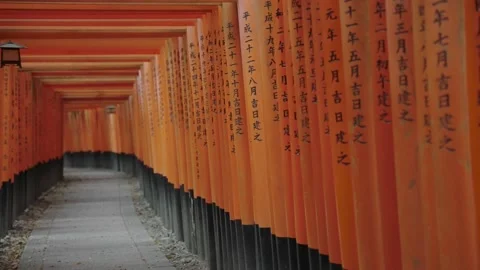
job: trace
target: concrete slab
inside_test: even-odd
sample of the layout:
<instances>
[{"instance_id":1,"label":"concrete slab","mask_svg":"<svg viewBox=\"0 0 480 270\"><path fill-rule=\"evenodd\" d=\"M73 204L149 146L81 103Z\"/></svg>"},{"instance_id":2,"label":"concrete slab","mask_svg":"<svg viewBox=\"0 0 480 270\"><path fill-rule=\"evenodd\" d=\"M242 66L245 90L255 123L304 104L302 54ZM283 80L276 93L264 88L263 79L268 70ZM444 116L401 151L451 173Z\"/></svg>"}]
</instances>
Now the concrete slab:
<instances>
[{"instance_id":1,"label":"concrete slab","mask_svg":"<svg viewBox=\"0 0 480 270\"><path fill-rule=\"evenodd\" d=\"M120 173L103 170L79 169L65 169L65 181L70 181L65 193L52 203L36 226L29 239L21 258L19 269L31 270L42 269L73 269L77 270L92 269L132 270L149 269L171 270L175 269L161 252L146 231L136 214L130 193L130 189L127 176Z\"/></svg>"}]
</instances>

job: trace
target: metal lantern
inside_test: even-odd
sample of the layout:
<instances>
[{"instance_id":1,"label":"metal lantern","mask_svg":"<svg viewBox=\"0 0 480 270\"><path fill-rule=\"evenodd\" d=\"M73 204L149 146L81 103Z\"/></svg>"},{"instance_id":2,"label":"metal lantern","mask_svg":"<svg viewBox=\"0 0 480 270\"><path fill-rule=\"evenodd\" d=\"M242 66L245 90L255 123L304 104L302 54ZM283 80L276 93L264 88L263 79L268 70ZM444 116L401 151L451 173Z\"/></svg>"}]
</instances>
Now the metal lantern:
<instances>
[{"instance_id":1,"label":"metal lantern","mask_svg":"<svg viewBox=\"0 0 480 270\"><path fill-rule=\"evenodd\" d=\"M106 112L109 114L114 114L116 111L116 106L112 105L106 107Z\"/></svg>"},{"instance_id":2,"label":"metal lantern","mask_svg":"<svg viewBox=\"0 0 480 270\"><path fill-rule=\"evenodd\" d=\"M1 54L1 60L0 67L2 67L9 64L16 65L21 68L21 60L20 49L23 49L27 47L20 45L16 44L11 41L2 44L0 44Z\"/></svg>"}]
</instances>

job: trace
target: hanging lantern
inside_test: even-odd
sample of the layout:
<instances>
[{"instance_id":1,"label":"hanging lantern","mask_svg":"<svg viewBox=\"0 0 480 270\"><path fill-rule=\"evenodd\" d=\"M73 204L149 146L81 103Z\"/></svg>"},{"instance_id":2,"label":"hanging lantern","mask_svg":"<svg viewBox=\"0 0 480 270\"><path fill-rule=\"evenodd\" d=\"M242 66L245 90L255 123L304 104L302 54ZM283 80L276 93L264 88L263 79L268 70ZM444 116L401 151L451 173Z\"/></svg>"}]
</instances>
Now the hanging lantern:
<instances>
[{"instance_id":1,"label":"hanging lantern","mask_svg":"<svg viewBox=\"0 0 480 270\"><path fill-rule=\"evenodd\" d=\"M114 114L116 111L116 106L112 105L106 107L106 112L109 114Z\"/></svg>"},{"instance_id":2,"label":"hanging lantern","mask_svg":"<svg viewBox=\"0 0 480 270\"><path fill-rule=\"evenodd\" d=\"M21 68L21 60L20 49L22 49L27 48L21 45L16 44L11 41L6 42L0 45L1 52L0 67L2 67L6 65L16 65Z\"/></svg>"}]
</instances>

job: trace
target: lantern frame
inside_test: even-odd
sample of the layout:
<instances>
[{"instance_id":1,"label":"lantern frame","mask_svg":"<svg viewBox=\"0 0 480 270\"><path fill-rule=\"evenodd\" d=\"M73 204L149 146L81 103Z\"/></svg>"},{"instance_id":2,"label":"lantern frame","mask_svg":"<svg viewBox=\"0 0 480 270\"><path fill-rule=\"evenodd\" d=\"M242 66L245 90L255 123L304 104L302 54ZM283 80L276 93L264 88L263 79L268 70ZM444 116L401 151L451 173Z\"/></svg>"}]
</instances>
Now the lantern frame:
<instances>
[{"instance_id":1,"label":"lantern frame","mask_svg":"<svg viewBox=\"0 0 480 270\"><path fill-rule=\"evenodd\" d=\"M0 60L0 68L6 65L16 65L21 68L22 68L21 58L21 54L20 50L26 48L25 46L17 44L11 41L10 41L0 44L1 53ZM15 52L16 55L18 55L18 59L10 60L6 60L5 58L7 53L11 52Z\"/></svg>"},{"instance_id":2,"label":"lantern frame","mask_svg":"<svg viewBox=\"0 0 480 270\"><path fill-rule=\"evenodd\" d=\"M109 105L111 106L107 106L105 109L105 111L109 114L115 114L116 112L116 106L114 105Z\"/></svg>"}]
</instances>

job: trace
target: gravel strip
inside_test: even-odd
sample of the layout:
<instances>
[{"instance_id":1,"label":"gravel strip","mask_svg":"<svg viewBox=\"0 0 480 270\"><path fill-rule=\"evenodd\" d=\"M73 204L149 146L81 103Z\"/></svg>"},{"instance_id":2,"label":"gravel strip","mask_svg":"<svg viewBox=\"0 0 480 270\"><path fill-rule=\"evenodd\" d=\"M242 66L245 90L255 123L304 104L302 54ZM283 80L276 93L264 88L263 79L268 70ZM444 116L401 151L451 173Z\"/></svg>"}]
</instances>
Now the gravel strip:
<instances>
[{"instance_id":1,"label":"gravel strip","mask_svg":"<svg viewBox=\"0 0 480 270\"><path fill-rule=\"evenodd\" d=\"M56 197L62 194L67 183L65 182L61 182L50 189L37 199L35 203L24 211L17 219L14 223L12 228L4 238L0 239L0 269L5 270L11 270L18 269L20 258L23 252L29 237L34 228L36 223L42 216L45 210L49 207Z\"/></svg>"},{"instance_id":2,"label":"gravel strip","mask_svg":"<svg viewBox=\"0 0 480 270\"><path fill-rule=\"evenodd\" d=\"M132 197L137 214L142 223L145 227L148 233L154 240L154 241L172 264L179 270L207 270L209 269L206 262L202 261L199 257L188 250L185 243L177 240L175 234L164 226L161 218L155 215L155 213L143 196L143 192L139 188L137 180L133 178L129 182L132 187Z\"/></svg>"}]
</instances>

